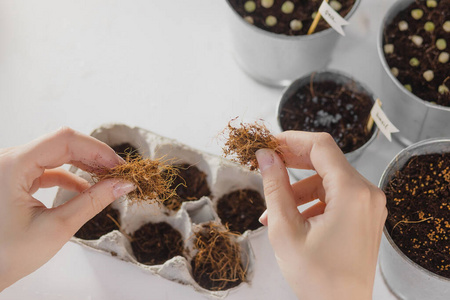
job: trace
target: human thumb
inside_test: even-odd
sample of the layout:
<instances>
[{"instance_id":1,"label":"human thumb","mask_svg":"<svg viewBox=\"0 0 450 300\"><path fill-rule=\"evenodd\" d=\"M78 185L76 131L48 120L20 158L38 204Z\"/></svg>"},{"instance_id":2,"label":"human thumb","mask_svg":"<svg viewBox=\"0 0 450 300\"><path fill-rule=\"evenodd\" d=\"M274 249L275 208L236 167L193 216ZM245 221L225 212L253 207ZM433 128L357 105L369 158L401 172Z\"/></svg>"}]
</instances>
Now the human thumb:
<instances>
[{"instance_id":1,"label":"human thumb","mask_svg":"<svg viewBox=\"0 0 450 300\"><path fill-rule=\"evenodd\" d=\"M267 207L267 218L270 219L270 223L269 227L278 226L290 225L289 223L300 217L294 197L286 167L280 157L272 149L259 149L256 153L260 171L263 178L264 191Z\"/></svg>"}]
</instances>

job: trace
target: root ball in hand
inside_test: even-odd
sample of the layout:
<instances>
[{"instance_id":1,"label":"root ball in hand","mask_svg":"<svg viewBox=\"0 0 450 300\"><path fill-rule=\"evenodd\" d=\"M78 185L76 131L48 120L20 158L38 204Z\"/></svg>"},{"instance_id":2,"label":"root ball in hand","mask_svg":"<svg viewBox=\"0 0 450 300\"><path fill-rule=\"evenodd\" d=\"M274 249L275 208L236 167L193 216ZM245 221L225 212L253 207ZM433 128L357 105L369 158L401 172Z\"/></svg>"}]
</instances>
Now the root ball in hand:
<instances>
[{"instance_id":1,"label":"root ball in hand","mask_svg":"<svg viewBox=\"0 0 450 300\"><path fill-rule=\"evenodd\" d=\"M259 167L256 157L256 151L260 149L266 148L274 150L277 154L281 155L280 146L278 141L270 132L262 122L255 122L251 124L240 123L239 126L233 126L232 123L235 119L229 122L227 127L223 132L224 139L226 140L225 145L222 149L225 157L229 156L233 159L231 160L248 167L253 171Z\"/></svg>"},{"instance_id":2,"label":"root ball in hand","mask_svg":"<svg viewBox=\"0 0 450 300\"><path fill-rule=\"evenodd\" d=\"M175 188L173 184L178 175L178 169L171 165L166 163L160 159L156 160L148 159L149 158L143 159L137 156L128 156L125 163L117 166L111 169L102 170L99 174L95 174L94 178L96 181L113 178L120 179L131 182L136 186L136 190L127 195L131 201L155 201L162 203L176 195Z\"/></svg>"}]
</instances>

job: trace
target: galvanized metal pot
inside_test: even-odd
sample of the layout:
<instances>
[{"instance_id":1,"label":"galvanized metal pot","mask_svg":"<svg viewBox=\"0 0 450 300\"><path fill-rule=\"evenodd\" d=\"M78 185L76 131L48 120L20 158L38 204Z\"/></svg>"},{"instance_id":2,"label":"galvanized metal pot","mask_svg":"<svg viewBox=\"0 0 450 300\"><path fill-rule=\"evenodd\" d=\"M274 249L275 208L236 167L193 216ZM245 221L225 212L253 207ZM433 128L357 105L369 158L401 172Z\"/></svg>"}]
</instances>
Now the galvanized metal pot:
<instances>
[{"instance_id":1,"label":"galvanized metal pot","mask_svg":"<svg viewBox=\"0 0 450 300\"><path fill-rule=\"evenodd\" d=\"M442 300L446 300L450 299L450 279L435 274L425 269L414 262L403 253L394 242L385 226L381 243L379 264L380 263L381 272L387 284L394 293L401 299L421 300L425 299ZM390 163L383 174L379 184L379 188L383 189L395 174L412 156L417 155L437 153L450 152L450 139L430 139L415 144L401 151Z\"/></svg>"},{"instance_id":2,"label":"galvanized metal pot","mask_svg":"<svg viewBox=\"0 0 450 300\"><path fill-rule=\"evenodd\" d=\"M326 81L332 81L342 85L350 83L355 83L350 87L357 92L367 94L372 100L373 104L377 99L371 91L365 86L351 77L351 76L339 71L329 70L324 70L308 74L296 80L288 87L284 90L278 106L277 117L278 125L281 131L283 131L281 124L280 115L285 102L301 87L310 84L311 77L314 73L313 83L316 83ZM363 145L359 148L351 152L346 153L345 155L347 159L351 164L355 163L365 150L375 139L379 131L377 127L376 127L370 139ZM289 169L290 172L295 178L300 180L313 174L313 172L307 170Z\"/></svg>"},{"instance_id":3,"label":"galvanized metal pot","mask_svg":"<svg viewBox=\"0 0 450 300\"><path fill-rule=\"evenodd\" d=\"M436 105L421 99L406 89L392 74L384 56L383 45L383 38L385 26L391 22L397 14L411 4L415 0L399 0L394 3L385 16L379 31L377 45L379 57L384 70L382 77L382 81L384 92L387 98L382 100L384 109L389 118L393 121L396 127L400 130L399 134L394 134L395 139L405 146L425 139L450 136L450 107Z\"/></svg>"},{"instance_id":4,"label":"galvanized metal pot","mask_svg":"<svg viewBox=\"0 0 450 300\"><path fill-rule=\"evenodd\" d=\"M256 80L265 84L275 86L287 86L295 79L305 74L324 67L329 63L334 47L340 35L330 28L320 32L309 35L295 36L290 36L272 33L261 29L247 22L238 14L227 0L229 8L229 22L233 54L238 64L245 72ZM354 5L345 18L347 20L353 15L361 0L356 0Z\"/></svg>"}]
</instances>

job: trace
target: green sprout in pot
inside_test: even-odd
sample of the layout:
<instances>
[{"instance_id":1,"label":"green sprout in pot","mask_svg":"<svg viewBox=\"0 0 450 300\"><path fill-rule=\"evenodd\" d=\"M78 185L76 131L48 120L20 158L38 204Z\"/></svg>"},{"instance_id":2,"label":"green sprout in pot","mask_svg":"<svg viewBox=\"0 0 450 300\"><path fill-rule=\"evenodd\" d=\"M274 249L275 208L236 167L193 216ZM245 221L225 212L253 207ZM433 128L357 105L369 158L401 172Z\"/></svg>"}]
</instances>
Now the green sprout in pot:
<instances>
[{"instance_id":1,"label":"green sprout in pot","mask_svg":"<svg viewBox=\"0 0 450 300\"><path fill-rule=\"evenodd\" d=\"M291 14L294 10L295 7L293 2L289 1L287 1L282 4L281 9L284 14Z\"/></svg>"},{"instance_id":2,"label":"green sprout in pot","mask_svg":"<svg viewBox=\"0 0 450 300\"><path fill-rule=\"evenodd\" d=\"M421 9L413 9L411 12L411 16L416 20L418 20L422 18L423 16L423 10Z\"/></svg>"},{"instance_id":3,"label":"green sprout in pot","mask_svg":"<svg viewBox=\"0 0 450 300\"><path fill-rule=\"evenodd\" d=\"M412 86L409 84L405 84L404 87L410 92L412 92Z\"/></svg>"},{"instance_id":4,"label":"green sprout in pot","mask_svg":"<svg viewBox=\"0 0 450 300\"><path fill-rule=\"evenodd\" d=\"M274 0L261 0L261 6L263 6L265 8L269 8L273 6L274 2Z\"/></svg>"},{"instance_id":5,"label":"green sprout in pot","mask_svg":"<svg viewBox=\"0 0 450 300\"><path fill-rule=\"evenodd\" d=\"M434 72L432 70L428 70L424 72L423 75L424 79L428 82L432 81L434 78Z\"/></svg>"},{"instance_id":6,"label":"green sprout in pot","mask_svg":"<svg viewBox=\"0 0 450 300\"><path fill-rule=\"evenodd\" d=\"M266 25L270 27L272 27L276 25L277 24L277 20L276 17L270 15L270 16L267 17L265 21Z\"/></svg>"},{"instance_id":7,"label":"green sprout in pot","mask_svg":"<svg viewBox=\"0 0 450 300\"><path fill-rule=\"evenodd\" d=\"M395 67L391 68L390 70L393 75L393 76L397 77L399 74L399 69Z\"/></svg>"},{"instance_id":8,"label":"green sprout in pot","mask_svg":"<svg viewBox=\"0 0 450 300\"><path fill-rule=\"evenodd\" d=\"M330 2L330 6L336 11L340 11L342 8L342 4L340 2L333 0L331 1Z\"/></svg>"},{"instance_id":9,"label":"green sprout in pot","mask_svg":"<svg viewBox=\"0 0 450 300\"><path fill-rule=\"evenodd\" d=\"M384 50L385 54L392 54L394 51L394 45L392 44L388 44L384 45Z\"/></svg>"},{"instance_id":10,"label":"green sprout in pot","mask_svg":"<svg viewBox=\"0 0 450 300\"><path fill-rule=\"evenodd\" d=\"M303 23L299 20L295 19L290 22L290 26L291 30L296 31L298 31L302 29L303 27Z\"/></svg>"},{"instance_id":11,"label":"green sprout in pot","mask_svg":"<svg viewBox=\"0 0 450 300\"><path fill-rule=\"evenodd\" d=\"M412 67L416 67L420 65L420 61L416 58L414 57L410 59L409 63Z\"/></svg>"},{"instance_id":12,"label":"green sprout in pot","mask_svg":"<svg viewBox=\"0 0 450 300\"><path fill-rule=\"evenodd\" d=\"M433 22L429 21L424 24L424 29L429 32L435 31L434 30L435 28L435 24Z\"/></svg>"},{"instance_id":13,"label":"green sprout in pot","mask_svg":"<svg viewBox=\"0 0 450 300\"><path fill-rule=\"evenodd\" d=\"M439 38L436 42L436 46L439 50L443 50L446 49L447 45L446 40L442 38L440 40Z\"/></svg>"},{"instance_id":14,"label":"green sprout in pot","mask_svg":"<svg viewBox=\"0 0 450 300\"><path fill-rule=\"evenodd\" d=\"M433 0L427 0L426 5L428 6L426 7L433 8L437 7L437 1Z\"/></svg>"},{"instance_id":15,"label":"green sprout in pot","mask_svg":"<svg viewBox=\"0 0 450 300\"><path fill-rule=\"evenodd\" d=\"M401 21L398 23L398 27L400 31L404 31L408 30L408 26L409 27L407 22L405 21Z\"/></svg>"},{"instance_id":16,"label":"green sprout in pot","mask_svg":"<svg viewBox=\"0 0 450 300\"><path fill-rule=\"evenodd\" d=\"M417 46L421 46L423 42L423 38L422 37L417 35L413 35L411 38L412 42Z\"/></svg>"},{"instance_id":17,"label":"green sprout in pot","mask_svg":"<svg viewBox=\"0 0 450 300\"><path fill-rule=\"evenodd\" d=\"M316 18L318 12L316 12L318 11L314 12L311 14L311 18L314 19Z\"/></svg>"},{"instance_id":18,"label":"green sprout in pot","mask_svg":"<svg viewBox=\"0 0 450 300\"><path fill-rule=\"evenodd\" d=\"M450 32L450 21L445 21L443 25L443 28L445 32Z\"/></svg>"},{"instance_id":19,"label":"green sprout in pot","mask_svg":"<svg viewBox=\"0 0 450 300\"><path fill-rule=\"evenodd\" d=\"M440 94L444 94L449 92L449 91L448 87L444 84L443 84L438 87L438 91Z\"/></svg>"},{"instance_id":20,"label":"green sprout in pot","mask_svg":"<svg viewBox=\"0 0 450 300\"><path fill-rule=\"evenodd\" d=\"M449 61L450 55L448 52L443 52L439 54L438 60L439 62L445 64L443 63L447 63Z\"/></svg>"},{"instance_id":21,"label":"green sprout in pot","mask_svg":"<svg viewBox=\"0 0 450 300\"><path fill-rule=\"evenodd\" d=\"M246 3L245 1L244 7L245 11L249 13L251 13L255 11L256 9L256 3L253 1L247 1Z\"/></svg>"}]
</instances>

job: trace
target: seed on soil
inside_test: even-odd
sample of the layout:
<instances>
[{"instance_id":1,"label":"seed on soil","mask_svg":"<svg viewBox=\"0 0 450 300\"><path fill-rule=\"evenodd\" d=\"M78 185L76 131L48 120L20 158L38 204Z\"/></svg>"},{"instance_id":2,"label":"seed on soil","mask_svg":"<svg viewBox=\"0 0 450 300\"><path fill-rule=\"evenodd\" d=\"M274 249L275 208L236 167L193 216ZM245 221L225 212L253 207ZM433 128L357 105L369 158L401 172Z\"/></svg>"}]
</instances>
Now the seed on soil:
<instances>
[{"instance_id":1,"label":"seed on soil","mask_svg":"<svg viewBox=\"0 0 450 300\"><path fill-rule=\"evenodd\" d=\"M273 6L274 2L274 0L261 0L261 6L263 6L265 8L269 8Z\"/></svg>"},{"instance_id":2,"label":"seed on soil","mask_svg":"<svg viewBox=\"0 0 450 300\"><path fill-rule=\"evenodd\" d=\"M298 31L302 29L303 27L303 23L299 20L295 19L290 22L290 26L291 30L296 31Z\"/></svg>"},{"instance_id":3,"label":"seed on soil","mask_svg":"<svg viewBox=\"0 0 450 300\"><path fill-rule=\"evenodd\" d=\"M412 92L412 86L409 84L405 84L404 86L408 91Z\"/></svg>"},{"instance_id":4,"label":"seed on soil","mask_svg":"<svg viewBox=\"0 0 450 300\"><path fill-rule=\"evenodd\" d=\"M421 9L413 9L411 12L411 16L416 20L418 20L422 18L423 16L423 10Z\"/></svg>"},{"instance_id":5,"label":"seed on soil","mask_svg":"<svg viewBox=\"0 0 450 300\"><path fill-rule=\"evenodd\" d=\"M281 7L282 12L286 14L291 14L294 10L295 6L294 6L293 2L289 1L287 1L283 3Z\"/></svg>"},{"instance_id":6,"label":"seed on soil","mask_svg":"<svg viewBox=\"0 0 450 300\"><path fill-rule=\"evenodd\" d=\"M243 19L246 21L251 24L254 24L254 20L253 17L249 16L247 16Z\"/></svg>"},{"instance_id":7,"label":"seed on soil","mask_svg":"<svg viewBox=\"0 0 450 300\"><path fill-rule=\"evenodd\" d=\"M445 21L443 25L443 28L445 32L450 32L450 21Z\"/></svg>"},{"instance_id":8,"label":"seed on soil","mask_svg":"<svg viewBox=\"0 0 450 300\"><path fill-rule=\"evenodd\" d=\"M395 67L394 67L392 69L391 67L391 72L396 78L399 74L399 69Z\"/></svg>"},{"instance_id":9,"label":"seed on soil","mask_svg":"<svg viewBox=\"0 0 450 300\"><path fill-rule=\"evenodd\" d=\"M449 61L450 55L448 52L444 52L440 53L440 54L438 58L438 61L441 63L447 63Z\"/></svg>"},{"instance_id":10,"label":"seed on soil","mask_svg":"<svg viewBox=\"0 0 450 300\"><path fill-rule=\"evenodd\" d=\"M435 28L435 24L433 22L429 21L424 24L424 29L429 32L435 31L434 30Z\"/></svg>"},{"instance_id":11,"label":"seed on soil","mask_svg":"<svg viewBox=\"0 0 450 300\"><path fill-rule=\"evenodd\" d=\"M342 4L340 2L333 0L331 1L330 2L330 6L336 11L340 11L342 8Z\"/></svg>"},{"instance_id":12,"label":"seed on soil","mask_svg":"<svg viewBox=\"0 0 450 300\"><path fill-rule=\"evenodd\" d=\"M412 41L415 45L420 46L421 46L423 42L423 38L422 37L417 35L413 35L411 38Z\"/></svg>"},{"instance_id":13,"label":"seed on soil","mask_svg":"<svg viewBox=\"0 0 450 300\"><path fill-rule=\"evenodd\" d=\"M438 91L440 94L444 94L449 92L449 88L445 85L443 84L438 87Z\"/></svg>"},{"instance_id":14,"label":"seed on soil","mask_svg":"<svg viewBox=\"0 0 450 300\"><path fill-rule=\"evenodd\" d=\"M405 21L400 21L398 24L399 30L402 31L406 31L408 28L408 23Z\"/></svg>"},{"instance_id":15,"label":"seed on soil","mask_svg":"<svg viewBox=\"0 0 450 300\"><path fill-rule=\"evenodd\" d=\"M272 27L276 25L277 24L277 20L276 17L272 16L268 16L265 21L266 25L270 27Z\"/></svg>"},{"instance_id":16,"label":"seed on soil","mask_svg":"<svg viewBox=\"0 0 450 300\"><path fill-rule=\"evenodd\" d=\"M388 44L384 45L384 52L387 54L392 54L394 51L394 45L392 44Z\"/></svg>"},{"instance_id":17,"label":"seed on soil","mask_svg":"<svg viewBox=\"0 0 450 300\"><path fill-rule=\"evenodd\" d=\"M426 5L428 6L426 7L433 8L437 7L437 1L433 0L427 0Z\"/></svg>"},{"instance_id":18,"label":"seed on soil","mask_svg":"<svg viewBox=\"0 0 450 300\"><path fill-rule=\"evenodd\" d=\"M433 80L434 78L434 72L432 70L428 70L424 72L423 75L424 79L429 82Z\"/></svg>"},{"instance_id":19,"label":"seed on soil","mask_svg":"<svg viewBox=\"0 0 450 300\"><path fill-rule=\"evenodd\" d=\"M410 59L409 63L412 67L416 67L420 65L420 61L416 58L414 57Z\"/></svg>"},{"instance_id":20,"label":"seed on soil","mask_svg":"<svg viewBox=\"0 0 450 300\"><path fill-rule=\"evenodd\" d=\"M440 50L444 50L447 46L446 40L441 38L442 39L438 39L436 42L436 47Z\"/></svg>"}]
</instances>

